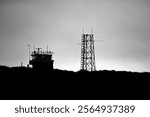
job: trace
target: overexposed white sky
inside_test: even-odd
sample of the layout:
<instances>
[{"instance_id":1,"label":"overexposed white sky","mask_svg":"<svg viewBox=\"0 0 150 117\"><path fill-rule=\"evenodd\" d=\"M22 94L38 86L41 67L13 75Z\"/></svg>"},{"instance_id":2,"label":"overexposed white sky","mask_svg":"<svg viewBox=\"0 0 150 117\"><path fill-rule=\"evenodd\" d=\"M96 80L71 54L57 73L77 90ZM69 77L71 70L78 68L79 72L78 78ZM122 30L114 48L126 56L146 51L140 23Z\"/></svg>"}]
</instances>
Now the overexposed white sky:
<instances>
[{"instance_id":1,"label":"overexposed white sky","mask_svg":"<svg viewBox=\"0 0 150 117\"><path fill-rule=\"evenodd\" d=\"M17 66L21 65L21 60L26 66L28 63L28 44L30 44L32 49L33 46L37 47L41 47L46 50L47 44L51 50L55 52L54 57L54 68L64 69L71 70L80 70L80 45L76 45L81 42L81 37L83 26L86 33L91 33L91 26L94 31L94 40L104 40L104 42L99 42L95 43L96 64L97 70L101 70L105 69L110 70L145 71L150 71L150 6L150 0L0 0L0 65Z\"/></svg>"}]
</instances>

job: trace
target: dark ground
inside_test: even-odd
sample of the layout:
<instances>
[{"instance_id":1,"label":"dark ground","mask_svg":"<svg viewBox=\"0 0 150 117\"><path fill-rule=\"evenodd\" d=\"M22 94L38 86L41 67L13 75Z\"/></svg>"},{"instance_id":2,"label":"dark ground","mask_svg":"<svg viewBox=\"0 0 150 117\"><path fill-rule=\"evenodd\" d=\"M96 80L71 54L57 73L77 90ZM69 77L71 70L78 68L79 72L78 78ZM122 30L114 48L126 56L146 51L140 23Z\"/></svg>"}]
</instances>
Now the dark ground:
<instances>
[{"instance_id":1,"label":"dark ground","mask_svg":"<svg viewBox=\"0 0 150 117\"><path fill-rule=\"evenodd\" d=\"M118 99L124 100L131 99L129 100L135 99L133 100L140 99L150 99L150 73L141 73L120 71L96 71L92 72L78 71L79 72L65 71L56 69L52 71L50 71L34 70L30 68L20 67L16 67L12 68L1 66L0 69L0 99L26 99L24 100L31 99L35 99L33 100L40 99L82 99L80 100L85 99L83 100L90 99L103 99L107 100L107 99L111 100Z\"/></svg>"}]
</instances>

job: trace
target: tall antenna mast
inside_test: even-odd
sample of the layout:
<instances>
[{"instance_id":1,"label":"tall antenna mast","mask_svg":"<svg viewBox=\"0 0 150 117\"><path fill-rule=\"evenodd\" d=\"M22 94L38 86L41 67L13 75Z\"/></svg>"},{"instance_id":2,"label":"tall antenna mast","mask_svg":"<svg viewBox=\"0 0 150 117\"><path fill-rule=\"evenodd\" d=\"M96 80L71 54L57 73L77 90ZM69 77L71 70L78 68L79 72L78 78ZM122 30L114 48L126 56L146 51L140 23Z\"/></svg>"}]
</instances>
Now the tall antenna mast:
<instances>
[{"instance_id":1,"label":"tall antenna mast","mask_svg":"<svg viewBox=\"0 0 150 117\"><path fill-rule=\"evenodd\" d=\"M94 43L94 38L93 34L85 34L83 32L81 42L81 70L90 71L94 71L96 70L95 59ZM92 33L92 29L91 32Z\"/></svg>"}]
</instances>

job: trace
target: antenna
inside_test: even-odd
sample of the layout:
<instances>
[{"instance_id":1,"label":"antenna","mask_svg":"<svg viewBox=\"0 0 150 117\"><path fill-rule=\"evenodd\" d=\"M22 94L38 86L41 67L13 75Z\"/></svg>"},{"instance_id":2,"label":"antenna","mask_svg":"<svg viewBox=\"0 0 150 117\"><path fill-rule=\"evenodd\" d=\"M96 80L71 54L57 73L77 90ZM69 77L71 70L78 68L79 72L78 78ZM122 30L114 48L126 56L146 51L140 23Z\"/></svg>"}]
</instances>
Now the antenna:
<instances>
[{"instance_id":1,"label":"antenna","mask_svg":"<svg viewBox=\"0 0 150 117\"><path fill-rule=\"evenodd\" d=\"M93 34L82 34L81 45L81 70L90 71L95 71L96 69L95 57L94 46L94 38Z\"/></svg>"},{"instance_id":2,"label":"antenna","mask_svg":"<svg viewBox=\"0 0 150 117\"><path fill-rule=\"evenodd\" d=\"M95 71L96 69L95 53L95 49L94 44L96 42L104 42L104 40L94 40L93 29L91 26L91 34L82 34L81 39L81 43L76 43L79 45L81 45L81 59L80 68L81 70L90 71Z\"/></svg>"},{"instance_id":3,"label":"antenna","mask_svg":"<svg viewBox=\"0 0 150 117\"><path fill-rule=\"evenodd\" d=\"M29 62L30 60L30 44L28 44L29 50Z\"/></svg>"}]
</instances>

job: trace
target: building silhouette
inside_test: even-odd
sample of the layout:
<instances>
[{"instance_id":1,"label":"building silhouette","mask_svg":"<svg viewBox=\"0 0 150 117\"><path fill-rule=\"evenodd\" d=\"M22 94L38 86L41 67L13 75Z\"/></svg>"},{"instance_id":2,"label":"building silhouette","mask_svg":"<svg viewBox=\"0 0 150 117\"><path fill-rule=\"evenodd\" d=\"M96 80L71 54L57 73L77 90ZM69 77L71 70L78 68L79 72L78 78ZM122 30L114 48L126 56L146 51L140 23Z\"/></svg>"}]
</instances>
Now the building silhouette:
<instances>
[{"instance_id":1,"label":"building silhouette","mask_svg":"<svg viewBox=\"0 0 150 117\"><path fill-rule=\"evenodd\" d=\"M29 59L29 64L32 65L33 69L44 70L53 70L53 66L54 60L52 60L52 58L53 52L51 51L46 50L48 51L42 51L42 48L37 48L31 53L31 57L32 57L30 61Z\"/></svg>"}]
</instances>

